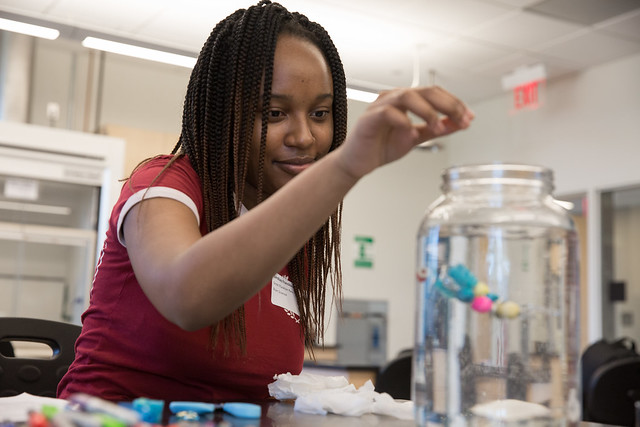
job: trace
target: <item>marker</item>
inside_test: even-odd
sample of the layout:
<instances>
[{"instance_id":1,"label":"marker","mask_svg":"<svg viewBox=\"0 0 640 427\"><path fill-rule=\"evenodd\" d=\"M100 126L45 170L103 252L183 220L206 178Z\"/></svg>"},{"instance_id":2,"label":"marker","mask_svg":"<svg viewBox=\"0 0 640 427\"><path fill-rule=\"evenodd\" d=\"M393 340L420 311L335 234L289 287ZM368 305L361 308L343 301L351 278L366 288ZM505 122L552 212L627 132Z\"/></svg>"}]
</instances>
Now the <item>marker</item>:
<instances>
[{"instance_id":1,"label":"marker","mask_svg":"<svg viewBox=\"0 0 640 427\"><path fill-rule=\"evenodd\" d=\"M87 412L94 413L100 413L105 414L120 420L129 425L135 424L141 421L141 415L134 410L126 408L100 398L83 393L75 393L69 397L70 402L74 403L80 406L80 408Z\"/></svg>"}]
</instances>

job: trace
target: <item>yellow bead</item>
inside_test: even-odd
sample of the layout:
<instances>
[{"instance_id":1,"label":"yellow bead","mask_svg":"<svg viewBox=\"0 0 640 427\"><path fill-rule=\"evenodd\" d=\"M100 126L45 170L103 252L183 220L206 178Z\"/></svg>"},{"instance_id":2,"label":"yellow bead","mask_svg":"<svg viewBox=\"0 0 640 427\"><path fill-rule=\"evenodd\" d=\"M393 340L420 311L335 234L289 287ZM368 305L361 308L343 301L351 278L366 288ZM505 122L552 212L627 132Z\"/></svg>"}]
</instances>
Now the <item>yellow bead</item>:
<instances>
[{"instance_id":1,"label":"yellow bead","mask_svg":"<svg viewBox=\"0 0 640 427\"><path fill-rule=\"evenodd\" d=\"M490 290L487 284L479 281L475 286L473 290L475 296L483 296L488 294Z\"/></svg>"},{"instance_id":2,"label":"yellow bead","mask_svg":"<svg viewBox=\"0 0 640 427\"><path fill-rule=\"evenodd\" d=\"M516 303L512 301L504 301L506 302L499 303L496 309L496 315L501 318L513 319L519 316L520 312L520 306Z\"/></svg>"}]
</instances>

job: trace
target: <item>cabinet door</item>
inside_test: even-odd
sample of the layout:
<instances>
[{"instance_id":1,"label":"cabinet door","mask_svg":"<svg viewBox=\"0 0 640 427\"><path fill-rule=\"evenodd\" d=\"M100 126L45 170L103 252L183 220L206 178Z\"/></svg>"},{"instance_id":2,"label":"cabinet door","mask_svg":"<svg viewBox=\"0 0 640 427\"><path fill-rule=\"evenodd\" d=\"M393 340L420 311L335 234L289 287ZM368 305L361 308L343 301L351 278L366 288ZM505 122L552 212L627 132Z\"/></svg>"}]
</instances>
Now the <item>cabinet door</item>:
<instances>
[{"instance_id":1,"label":"cabinet door","mask_svg":"<svg viewBox=\"0 0 640 427\"><path fill-rule=\"evenodd\" d=\"M80 323L80 315L88 304L88 293L95 263L98 208L100 189L96 186L0 174L0 315L31 317Z\"/></svg>"},{"instance_id":2,"label":"cabinet door","mask_svg":"<svg viewBox=\"0 0 640 427\"><path fill-rule=\"evenodd\" d=\"M0 222L0 315L42 318L76 323L80 324L80 316L87 306L95 260L96 232L91 230L81 230Z\"/></svg>"}]
</instances>

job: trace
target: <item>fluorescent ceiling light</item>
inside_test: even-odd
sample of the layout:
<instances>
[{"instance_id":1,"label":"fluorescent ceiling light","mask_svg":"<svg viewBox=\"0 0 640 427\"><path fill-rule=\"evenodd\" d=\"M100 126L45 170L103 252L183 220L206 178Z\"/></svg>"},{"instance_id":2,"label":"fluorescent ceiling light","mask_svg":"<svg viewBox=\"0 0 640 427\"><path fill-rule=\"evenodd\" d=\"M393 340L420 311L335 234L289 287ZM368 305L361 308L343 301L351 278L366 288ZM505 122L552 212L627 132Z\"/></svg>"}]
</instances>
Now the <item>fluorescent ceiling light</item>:
<instances>
[{"instance_id":1,"label":"fluorescent ceiling light","mask_svg":"<svg viewBox=\"0 0 640 427\"><path fill-rule=\"evenodd\" d=\"M148 48L92 37L86 37L81 44L86 47L123 55L175 65L190 68L194 68L196 62L196 58Z\"/></svg>"},{"instance_id":2,"label":"fluorescent ceiling light","mask_svg":"<svg viewBox=\"0 0 640 427\"><path fill-rule=\"evenodd\" d=\"M81 44L85 47L96 49L113 53L129 56L181 66L188 68L193 68L196 62L196 58L172 53L108 40L94 37L86 37ZM347 88L347 98L353 100L370 103L377 99L378 93L349 88Z\"/></svg>"},{"instance_id":3,"label":"fluorescent ceiling light","mask_svg":"<svg viewBox=\"0 0 640 427\"><path fill-rule=\"evenodd\" d=\"M347 88L347 98L353 100L370 103L376 100L378 96L378 93L370 92L351 88Z\"/></svg>"},{"instance_id":4,"label":"fluorescent ceiling light","mask_svg":"<svg viewBox=\"0 0 640 427\"><path fill-rule=\"evenodd\" d=\"M28 35L52 40L58 38L60 34L58 30L46 27L24 23L22 22L0 18L0 29Z\"/></svg>"}]
</instances>

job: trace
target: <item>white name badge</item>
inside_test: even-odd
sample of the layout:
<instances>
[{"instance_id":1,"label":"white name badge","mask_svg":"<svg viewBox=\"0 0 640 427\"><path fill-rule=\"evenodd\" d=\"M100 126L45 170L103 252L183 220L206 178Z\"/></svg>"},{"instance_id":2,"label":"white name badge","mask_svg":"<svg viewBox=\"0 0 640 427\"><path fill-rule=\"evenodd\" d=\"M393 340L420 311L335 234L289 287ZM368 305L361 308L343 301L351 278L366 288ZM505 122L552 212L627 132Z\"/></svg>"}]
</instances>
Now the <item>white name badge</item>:
<instances>
[{"instance_id":1,"label":"white name badge","mask_svg":"<svg viewBox=\"0 0 640 427\"><path fill-rule=\"evenodd\" d=\"M283 308L294 313L299 316L299 311L297 301L296 299L292 282L287 277L277 274L272 279L272 289L271 300L272 304Z\"/></svg>"}]
</instances>

